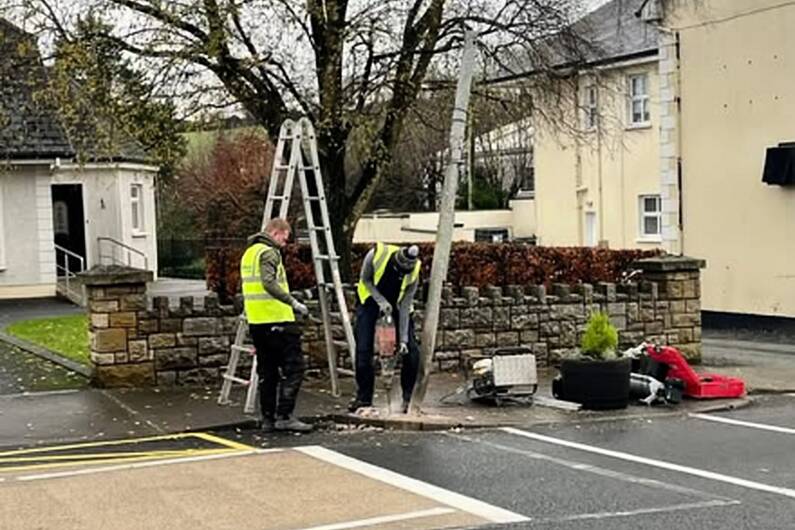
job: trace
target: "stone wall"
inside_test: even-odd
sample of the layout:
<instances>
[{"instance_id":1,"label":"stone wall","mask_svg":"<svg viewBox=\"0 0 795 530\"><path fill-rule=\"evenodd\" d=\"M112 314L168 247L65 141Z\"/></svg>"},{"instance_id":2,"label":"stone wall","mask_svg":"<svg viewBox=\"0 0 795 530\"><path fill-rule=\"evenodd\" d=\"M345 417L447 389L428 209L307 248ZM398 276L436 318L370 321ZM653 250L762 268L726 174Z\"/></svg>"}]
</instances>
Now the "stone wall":
<instances>
[{"instance_id":1,"label":"stone wall","mask_svg":"<svg viewBox=\"0 0 795 530\"><path fill-rule=\"evenodd\" d=\"M642 271L639 281L616 285L610 283L570 285L554 284L549 291L543 286L520 286L444 289L435 359L440 369L456 369L468 356L486 354L498 347L525 346L532 350L541 366L551 365L578 345L589 314L596 309L606 312L619 331L620 347L634 346L644 340L677 346L690 360L698 361L701 355L700 272L703 262L687 258L655 258L638 263ZM201 300L186 296L176 305L171 305L168 298L158 297L147 301L145 283L148 277L146 272L127 269L100 267L85 274L90 320L91 355L98 383L108 386L217 384L227 361L241 310L239 301L235 306L220 306L216 296L208 296ZM306 323L302 343L311 368L327 368L325 343L322 325ZM340 366L350 366L349 353L341 350L338 362ZM423 310L419 304L414 316L420 333ZM341 326L337 323L333 329L337 339L344 339ZM316 303L308 302L312 313L318 313Z\"/></svg>"}]
</instances>

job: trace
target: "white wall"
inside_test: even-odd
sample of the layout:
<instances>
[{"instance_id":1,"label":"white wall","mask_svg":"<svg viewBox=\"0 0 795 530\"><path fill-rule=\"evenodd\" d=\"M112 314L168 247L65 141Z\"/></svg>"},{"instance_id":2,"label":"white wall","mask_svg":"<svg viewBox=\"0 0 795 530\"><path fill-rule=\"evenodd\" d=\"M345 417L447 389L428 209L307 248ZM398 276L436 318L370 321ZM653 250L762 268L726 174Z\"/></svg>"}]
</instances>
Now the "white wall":
<instances>
[{"instance_id":1,"label":"white wall","mask_svg":"<svg viewBox=\"0 0 795 530\"><path fill-rule=\"evenodd\" d=\"M0 298L51 296L55 295L55 265L49 168L45 165L39 166L20 166L0 168L0 200L2 200L2 222L4 253L3 268L0 272Z\"/></svg>"},{"instance_id":2,"label":"white wall","mask_svg":"<svg viewBox=\"0 0 795 530\"><path fill-rule=\"evenodd\" d=\"M157 271L156 219L154 191L154 170L150 167L128 164L89 164L84 166L62 165L53 178L54 184L79 183L83 184L84 209L86 218L87 250L87 267L98 264L100 259L97 237L110 237L147 254L149 270ZM130 186L134 183L143 184L144 194L142 202L145 220L143 232L134 234L132 228L132 216L130 198ZM131 265L137 267L143 267L143 259L133 254ZM103 242L102 252L105 256L111 252L111 246ZM122 259L122 254L117 251L116 257Z\"/></svg>"}]
</instances>

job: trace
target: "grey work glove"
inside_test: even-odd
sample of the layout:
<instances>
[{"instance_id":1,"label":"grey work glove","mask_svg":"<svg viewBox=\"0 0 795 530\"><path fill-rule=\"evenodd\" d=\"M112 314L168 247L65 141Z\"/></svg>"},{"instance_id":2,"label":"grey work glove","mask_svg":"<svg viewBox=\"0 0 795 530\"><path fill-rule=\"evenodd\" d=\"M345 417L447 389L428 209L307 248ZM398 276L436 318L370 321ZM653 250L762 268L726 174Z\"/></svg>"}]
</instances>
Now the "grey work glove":
<instances>
[{"instance_id":1,"label":"grey work glove","mask_svg":"<svg viewBox=\"0 0 795 530\"><path fill-rule=\"evenodd\" d=\"M387 316L391 316L393 311L392 306L390 303L385 300L378 303L379 307L379 308L382 315Z\"/></svg>"},{"instance_id":2,"label":"grey work glove","mask_svg":"<svg viewBox=\"0 0 795 530\"><path fill-rule=\"evenodd\" d=\"M399 347L398 352L401 355L406 355L409 353L408 344L404 342L401 342Z\"/></svg>"},{"instance_id":3,"label":"grey work glove","mask_svg":"<svg viewBox=\"0 0 795 530\"><path fill-rule=\"evenodd\" d=\"M300 302L296 300L292 302L292 309L293 307L294 311L302 315L308 315L309 313L307 306Z\"/></svg>"}]
</instances>

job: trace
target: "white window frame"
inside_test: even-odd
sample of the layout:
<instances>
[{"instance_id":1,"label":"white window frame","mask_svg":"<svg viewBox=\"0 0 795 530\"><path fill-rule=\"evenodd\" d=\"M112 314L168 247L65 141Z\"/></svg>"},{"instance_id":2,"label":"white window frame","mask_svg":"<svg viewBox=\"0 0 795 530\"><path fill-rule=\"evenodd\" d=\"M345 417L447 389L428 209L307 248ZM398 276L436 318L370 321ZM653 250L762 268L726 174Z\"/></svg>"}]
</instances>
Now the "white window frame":
<instances>
[{"instance_id":1,"label":"white window frame","mask_svg":"<svg viewBox=\"0 0 795 530\"><path fill-rule=\"evenodd\" d=\"M649 81L648 73L640 73L627 76L628 112L628 123L630 128L638 128L650 126L651 119L650 112ZM635 93L636 80L643 80L643 91ZM634 112L636 103L640 106L640 119L636 121Z\"/></svg>"},{"instance_id":2,"label":"white window frame","mask_svg":"<svg viewBox=\"0 0 795 530\"><path fill-rule=\"evenodd\" d=\"M598 92L595 84L588 84L583 91L583 100L582 104L583 114L583 123L585 130L593 130L597 128L599 116L598 115Z\"/></svg>"},{"instance_id":3,"label":"white window frame","mask_svg":"<svg viewBox=\"0 0 795 530\"><path fill-rule=\"evenodd\" d=\"M639 216L639 239L642 241L662 241L662 197L658 194L644 194L639 196L638 208ZM656 219L657 223L658 231L654 233L646 232L646 220L652 218ZM657 209L650 211L646 209L646 199L656 199Z\"/></svg>"},{"instance_id":4,"label":"white window frame","mask_svg":"<svg viewBox=\"0 0 795 530\"><path fill-rule=\"evenodd\" d=\"M139 183L132 183L130 186L130 200L131 230L134 235L141 235L145 234L146 224L144 214L144 205L143 201L144 189L143 185Z\"/></svg>"}]
</instances>

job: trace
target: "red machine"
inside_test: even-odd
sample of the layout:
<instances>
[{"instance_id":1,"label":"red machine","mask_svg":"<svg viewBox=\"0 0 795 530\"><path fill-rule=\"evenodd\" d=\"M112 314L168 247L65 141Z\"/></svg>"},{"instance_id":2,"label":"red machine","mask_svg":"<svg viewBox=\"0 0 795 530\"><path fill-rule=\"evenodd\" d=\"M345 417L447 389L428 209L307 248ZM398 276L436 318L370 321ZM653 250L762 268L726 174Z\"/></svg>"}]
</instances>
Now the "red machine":
<instances>
[{"instance_id":1,"label":"red machine","mask_svg":"<svg viewBox=\"0 0 795 530\"><path fill-rule=\"evenodd\" d=\"M681 379L685 385L684 396L700 399L719 398L735 398L744 395L745 391L744 381L740 379L716 374L699 374L688 364L686 360L678 350L669 346L662 346L648 345L646 353L655 361L668 365L667 379Z\"/></svg>"}]
</instances>

